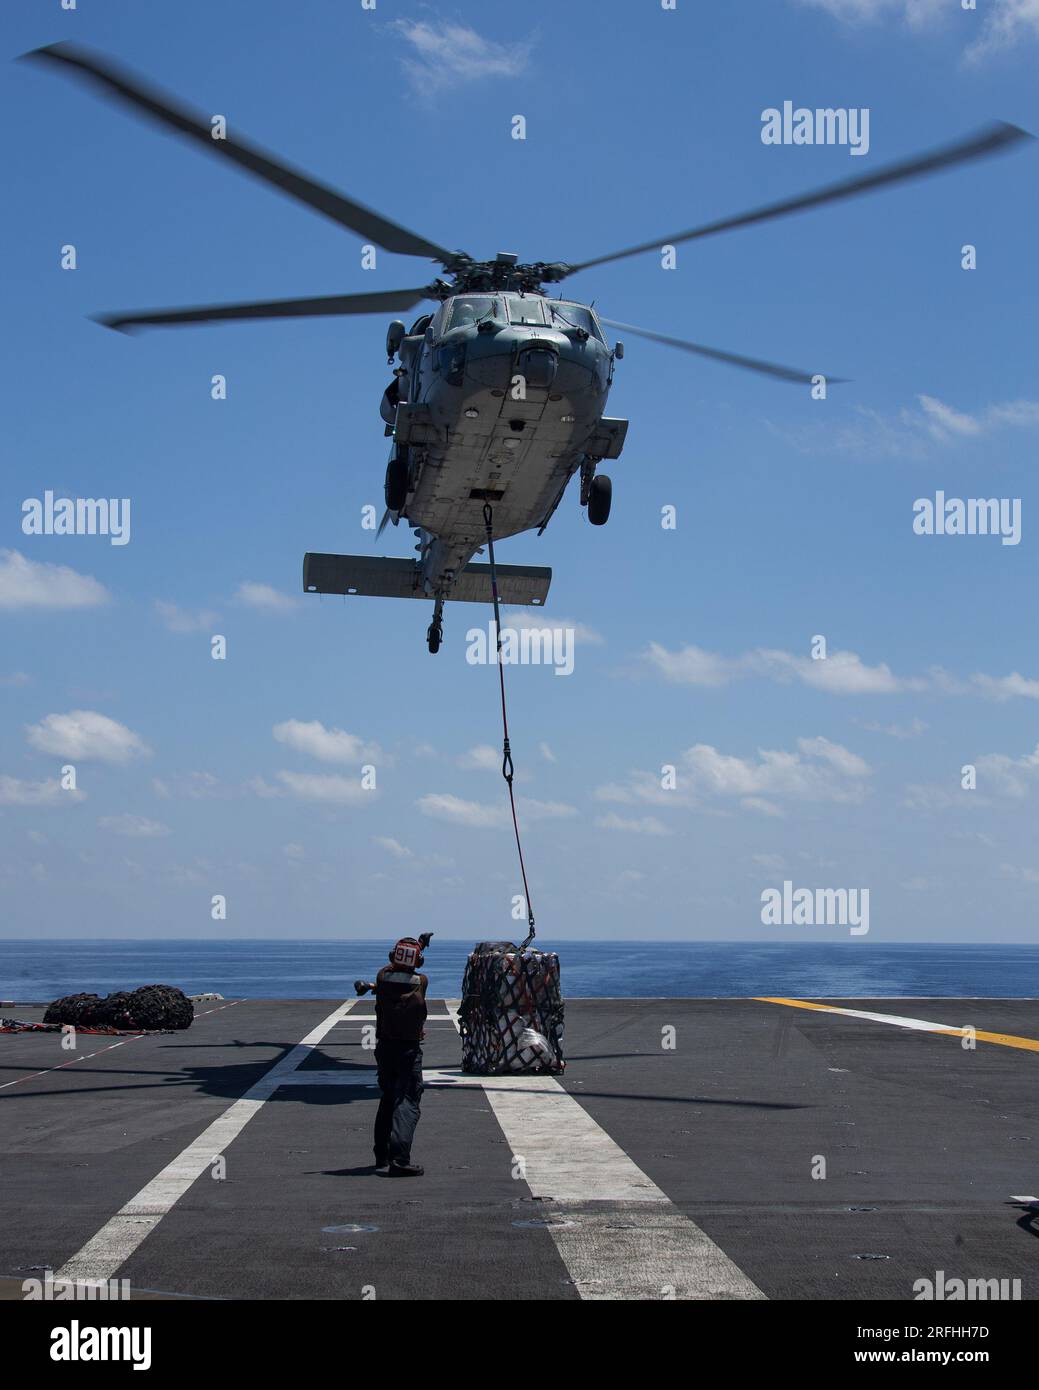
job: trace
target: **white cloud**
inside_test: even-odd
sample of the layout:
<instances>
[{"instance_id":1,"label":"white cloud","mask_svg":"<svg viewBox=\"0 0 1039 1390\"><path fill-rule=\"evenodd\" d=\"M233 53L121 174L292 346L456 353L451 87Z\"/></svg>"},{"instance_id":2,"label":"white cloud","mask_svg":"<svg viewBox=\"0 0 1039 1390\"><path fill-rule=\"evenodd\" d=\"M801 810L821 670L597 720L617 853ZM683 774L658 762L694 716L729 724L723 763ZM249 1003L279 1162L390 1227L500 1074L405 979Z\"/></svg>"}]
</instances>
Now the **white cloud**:
<instances>
[{"instance_id":1,"label":"white cloud","mask_svg":"<svg viewBox=\"0 0 1039 1390\"><path fill-rule=\"evenodd\" d=\"M707 651L694 645L688 645L675 652L669 651L657 642L651 642L643 657L667 680L672 683L714 688L728 684L740 670L740 662Z\"/></svg>"},{"instance_id":2,"label":"white cloud","mask_svg":"<svg viewBox=\"0 0 1039 1390\"><path fill-rule=\"evenodd\" d=\"M863 759L841 745L833 743L822 736L811 738L799 738L798 745L800 752L806 756L820 758L827 762L843 775L850 777L862 777L870 775L870 768Z\"/></svg>"},{"instance_id":3,"label":"white cloud","mask_svg":"<svg viewBox=\"0 0 1039 1390\"><path fill-rule=\"evenodd\" d=\"M855 23L872 21L892 13L916 29L922 27L948 9L948 0L798 0L802 5L823 10L843 21Z\"/></svg>"},{"instance_id":4,"label":"white cloud","mask_svg":"<svg viewBox=\"0 0 1039 1390\"><path fill-rule=\"evenodd\" d=\"M539 750L543 759L550 763L555 763L557 759L555 754L549 745L544 741L539 744Z\"/></svg>"},{"instance_id":5,"label":"white cloud","mask_svg":"<svg viewBox=\"0 0 1039 1390\"><path fill-rule=\"evenodd\" d=\"M980 807L994 806L993 798L1007 798L1018 803L1032 796L1039 788L1039 743L1033 751L1016 757L1000 753L985 754L972 759L976 770L976 791L961 788L958 772L941 784L907 784L903 805L910 809L930 812L945 811L950 809L972 811Z\"/></svg>"},{"instance_id":6,"label":"white cloud","mask_svg":"<svg viewBox=\"0 0 1039 1390\"><path fill-rule=\"evenodd\" d=\"M494 748L488 745L480 745L471 749L456 760L459 767L465 770L488 771L500 771L502 762L502 754Z\"/></svg>"},{"instance_id":7,"label":"white cloud","mask_svg":"<svg viewBox=\"0 0 1039 1390\"><path fill-rule=\"evenodd\" d=\"M1018 799L1028 796L1039 783L1039 743L1034 751L1016 758L1001 754L990 754L979 757L975 760L978 791L985 792L991 791ZM971 791L967 796L975 796Z\"/></svg>"},{"instance_id":8,"label":"white cloud","mask_svg":"<svg viewBox=\"0 0 1039 1390\"><path fill-rule=\"evenodd\" d=\"M24 672L18 671L6 676L0 677L0 687L9 688L21 687L28 684L30 680L29 676Z\"/></svg>"},{"instance_id":9,"label":"white cloud","mask_svg":"<svg viewBox=\"0 0 1039 1390\"><path fill-rule=\"evenodd\" d=\"M908 809L916 811L931 812L953 809L970 811L990 803L977 792L969 792L958 790L959 784L957 780L952 785L911 783L906 786L902 804Z\"/></svg>"},{"instance_id":10,"label":"white cloud","mask_svg":"<svg viewBox=\"0 0 1039 1390\"><path fill-rule=\"evenodd\" d=\"M638 802L664 808L691 804L691 799L680 783L679 788L663 787L660 776L643 770L636 770L629 774L627 783L607 783L595 789L594 795L597 800L611 803L628 804Z\"/></svg>"},{"instance_id":11,"label":"white cloud","mask_svg":"<svg viewBox=\"0 0 1039 1390\"><path fill-rule=\"evenodd\" d=\"M604 639L598 631L576 620L548 613L540 608L514 608L502 610L502 627L518 631L551 629L563 631L572 630L576 641L580 641L590 645L600 645L604 643Z\"/></svg>"},{"instance_id":12,"label":"white cloud","mask_svg":"<svg viewBox=\"0 0 1039 1390\"><path fill-rule=\"evenodd\" d=\"M1039 869L1026 866L1022 867L1005 863L1000 865L999 872L1003 877L1031 884L1039 883Z\"/></svg>"},{"instance_id":13,"label":"white cloud","mask_svg":"<svg viewBox=\"0 0 1039 1390\"><path fill-rule=\"evenodd\" d=\"M1039 401L1020 400L990 407L986 413L986 419L996 425L1008 425L1027 428L1039 426Z\"/></svg>"},{"instance_id":14,"label":"white cloud","mask_svg":"<svg viewBox=\"0 0 1039 1390\"><path fill-rule=\"evenodd\" d=\"M680 754L676 788L665 788L656 774L643 770L633 771L624 782L608 783L597 788L593 794L598 801L630 805L639 803L665 809L688 808L722 815L716 804L736 800L746 809L772 816L783 815L781 801L861 803L872 769L854 752L821 736L799 739L796 751L758 750L757 760L728 755L708 744L697 744ZM621 818L615 816L616 828L621 828Z\"/></svg>"},{"instance_id":15,"label":"white cloud","mask_svg":"<svg viewBox=\"0 0 1039 1390\"><path fill-rule=\"evenodd\" d=\"M871 732L882 733L890 737L901 740L907 740L918 736L925 732L928 726L925 722L915 717L909 725L900 725L896 723L885 725L874 722L864 723L862 727Z\"/></svg>"},{"instance_id":16,"label":"white cloud","mask_svg":"<svg viewBox=\"0 0 1039 1390\"><path fill-rule=\"evenodd\" d=\"M84 799L85 794L79 790L63 790L58 778L34 782L25 781L6 775L0 775L0 805L23 806L35 806L59 804L66 801L70 803Z\"/></svg>"},{"instance_id":17,"label":"white cloud","mask_svg":"<svg viewBox=\"0 0 1039 1390\"><path fill-rule=\"evenodd\" d=\"M50 714L37 724L26 727L27 739L32 746L42 752L72 759L95 760L120 764L130 761L133 757L148 754L150 750L140 736L124 725L95 711L73 710L66 714Z\"/></svg>"},{"instance_id":18,"label":"white cloud","mask_svg":"<svg viewBox=\"0 0 1039 1390\"><path fill-rule=\"evenodd\" d=\"M899 416L900 422L912 430L921 431L943 445L956 438L975 438L1005 427L1012 427L1029 429L1039 427L1039 401L1021 400L991 404L974 415L959 410L930 395L918 394L919 411L903 410Z\"/></svg>"},{"instance_id":19,"label":"white cloud","mask_svg":"<svg viewBox=\"0 0 1039 1390\"><path fill-rule=\"evenodd\" d=\"M291 842L282 846L282 851L286 858L295 863L302 861L305 857L305 850L303 846L295 842Z\"/></svg>"},{"instance_id":20,"label":"white cloud","mask_svg":"<svg viewBox=\"0 0 1039 1390\"><path fill-rule=\"evenodd\" d=\"M760 867L771 872L783 872L786 862L782 855L774 853L763 853L752 855L753 862Z\"/></svg>"},{"instance_id":21,"label":"white cloud","mask_svg":"<svg viewBox=\"0 0 1039 1390\"><path fill-rule=\"evenodd\" d=\"M929 431L938 439L945 439L949 433L969 436L979 434L982 429L980 422L970 415L956 411L936 398L922 394L918 396Z\"/></svg>"},{"instance_id":22,"label":"white cloud","mask_svg":"<svg viewBox=\"0 0 1039 1390\"><path fill-rule=\"evenodd\" d=\"M967 46L964 56L967 63L973 63L1039 35L1039 0L982 0L978 14L969 17L976 24L980 24L980 34ZM799 0L800 5L825 11L836 18L851 24L862 24L891 17L920 32L929 28L962 8L955 0Z\"/></svg>"},{"instance_id":23,"label":"white cloud","mask_svg":"<svg viewBox=\"0 0 1039 1390\"><path fill-rule=\"evenodd\" d=\"M720 689L736 680L757 677L785 684L795 681L821 692L840 696L875 695L927 692L946 695L978 695L1000 702L1015 698L1039 699L1039 680L1014 672L1002 677L976 672L965 680L935 666L924 676L899 676L884 661L870 667L855 651L835 651L820 660L782 650L761 648L730 658L690 645L672 651L652 641L640 658L670 683ZM928 727L916 718L907 731L891 725L884 731L877 724L865 727L890 733L895 737L910 737Z\"/></svg>"},{"instance_id":24,"label":"white cloud","mask_svg":"<svg viewBox=\"0 0 1039 1390\"><path fill-rule=\"evenodd\" d=\"M466 800L447 793L433 793L422 796L416 803L423 814L453 824L477 828L499 827L511 823L511 814L507 802L491 804ZM576 815L576 808L566 804L540 801L528 798L517 798L517 812L522 824L539 820L564 818Z\"/></svg>"},{"instance_id":25,"label":"white cloud","mask_svg":"<svg viewBox=\"0 0 1039 1390\"><path fill-rule=\"evenodd\" d=\"M323 762L353 765L373 761L381 755L378 745L366 742L359 737L338 728L327 729L320 721L287 720L274 726L272 732L276 741Z\"/></svg>"},{"instance_id":26,"label":"white cloud","mask_svg":"<svg viewBox=\"0 0 1039 1390\"><path fill-rule=\"evenodd\" d=\"M156 600L154 606L156 612L168 630L180 634L186 634L205 631L212 633L220 621L219 616L208 610L187 610L171 602Z\"/></svg>"},{"instance_id":27,"label":"white cloud","mask_svg":"<svg viewBox=\"0 0 1039 1390\"><path fill-rule=\"evenodd\" d=\"M854 803L863 800L865 779L871 774L867 763L849 750L822 737L799 739L797 752L778 750L758 750L757 760L723 754L711 745L697 744L681 755L683 768L697 796L739 799L747 808L776 814L776 800L789 799L802 801Z\"/></svg>"},{"instance_id":28,"label":"white cloud","mask_svg":"<svg viewBox=\"0 0 1039 1390\"><path fill-rule=\"evenodd\" d=\"M287 793L300 799L337 804L357 804L368 799L374 799L374 792L364 789L359 778L351 778L340 774L302 773L279 771L276 775ZM268 787L262 792L254 785L260 795L278 794L278 789Z\"/></svg>"},{"instance_id":29,"label":"white cloud","mask_svg":"<svg viewBox=\"0 0 1039 1390\"><path fill-rule=\"evenodd\" d=\"M14 550L0 550L0 610L49 609L78 609L101 606L111 597L106 588L91 576L83 575L65 566L33 561Z\"/></svg>"},{"instance_id":30,"label":"white cloud","mask_svg":"<svg viewBox=\"0 0 1039 1390\"><path fill-rule=\"evenodd\" d=\"M121 815L101 817L98 822L101 827L119 835L131 838L159 838L171 833L170 828L164 824L141 816L126 813Z\"/></svg>"},{"instance_id":31,"label":"white cloud","mask_svg":"<svg viewBox=\"0 0 1039 1390\"><path fill-rule=\"evenodd\" d=\"M619 831L630 834L639 834L653 836L666 836L672 833L657 817L647 815L642 817L626 818L612 812L596 818L595 824L598 828Z\"/></svg>"},{"instance_id":32,"label":"white cloud","mask_svg":"<svg viewBox=\"0 0 1039 1390\"><path fill-rule=\"evenodd\" d=\"M1015 671L1008 676L994 677L979 673L971 676L971 683L988 698L1001 702L1018 697L1039 699L1039 680L1026 678Z\"/></svg>"},{"instance_id":33,"label":"white cloud","mask_svg":"<svg viewBox=\"0 0 1039 1390\"><path fill-rule=\"evenodd\" d=\"M398 859L409 859L414 857L413 851L402 844L396 838L380 836L373 836L373 842Z\"/></svg>"},{"instance_id":34,"label":"white cloud","mask_svg":"<svg viewBox=\"0 0 1039 1390\"><path fill-rule=\"evenodd\" d=\"M793 677L809 687L836 695L887 694L910 689L922 689L924 682L896 677L884 662L870 668L855 652L835 651L818 660L777 650L759 650L746 658L748 668L782 682Z\"/></svg>"},{"instance_id":35,"label":"white cloud","mask_svg":"<svg viewBox=\"0 0 1039 1390\"><path fill-rule=\"evenodd\" d=\"M877 458L920 459L933 456L939 447L944 453L956 443L979 438L1005 428L1039 429L1039 401L1023 399L993 403L974 414L960 411L933 396L917 395L917 405L885 414L860 405L834 423L810 423L796 429L766 421L769 428L789 445L804 454L850 454L872 459Z\"/></svg>"},{"instance_id":36,"label":"white cloud","mask_svg":"<svg viewBox=\"0 0 1039 1390\"><path fill-rule=\"evenodd\" d=\"M232 789L226 786L213 774L207 771L196 770L185 773L178 773L169 778L152 778L152 786L157 796L167 800L174 795L181 796L194 800L202 800L226 798L233 794Z\"/></svg>"},{"instance_id":37,"label":"white cloud","mask_svg":"<svg viewBox=\"0 0 1039 1390\"><path fill-rule=\"evenodd\" d=\"M253 777L245 784L246 790L259 797L266 799L277 797L284 794L282 790L269 783L262 777L257 775Z\"/></svg>"},{"instance_id":38,"label":"white cloud","mask_svg":"<svg viewBox=\"0 0 1039 1390\"><path fill-rule=\"evenodd\" d=\"M731 659L689 644L672 652L659 643L652 641L641 658L671 683L718 689L739 678L758 675L784 684L796 679L805 685L832 694L876 694L923 688L926 683L918 679L903 679L895 676L885 663L870 667L853 651L836 651L819 660L775 649L757 649Z\"/></svg>"},{"instance_id":39,"label":"white cloud","mask_svg":"<svg viewBox=\"0 0 1039 1390\"><path fill-rule=\"evenodd\" d=\"M446 89L453 89L466 82L488 78L515 77L525 72L533 46L533 39L503 43L484 38L472 28L459 22L401 19L392 22L391 27L407 46L407 54L400 61L415 90L421 94L430 94Z\"/></svg>"},{"instance_id":40,"label":"white cloud","mask_svg":"<svg viewBox=\"0 0 1039 1390\"><path fill-rule=\"evenodd\" d=\"M971 63L977 62L991 55L1015 46L1018 42L1039 36L1039 0L994 0L992 11L986 19L980 37L966 49L965 59Z\"/></svg>"},{"instance_id":41,"label":"white cloud","mask_svg":"<svg viewBox=\"0 0 1039 1390\"><path fill-rule=\"evenodd\" d=\"M924 892L933 891L944 887L942 880L932 876L918 875L903 881L900 885L904 890L915 892Z\"/></svg>"},{"instance_id":42,"label":"white cloud","mask_svg":"<svg viewBox=\"0 0 1039 1390\"><path fill-rule=\"evenodd\" d=\"M258 611L273 615L284 614L294 611L300 606L299 600L283 593L266 584L250 581L243 581L238 587L233 597L233 601L243 604Z\"/></svg>"}]
</instances>

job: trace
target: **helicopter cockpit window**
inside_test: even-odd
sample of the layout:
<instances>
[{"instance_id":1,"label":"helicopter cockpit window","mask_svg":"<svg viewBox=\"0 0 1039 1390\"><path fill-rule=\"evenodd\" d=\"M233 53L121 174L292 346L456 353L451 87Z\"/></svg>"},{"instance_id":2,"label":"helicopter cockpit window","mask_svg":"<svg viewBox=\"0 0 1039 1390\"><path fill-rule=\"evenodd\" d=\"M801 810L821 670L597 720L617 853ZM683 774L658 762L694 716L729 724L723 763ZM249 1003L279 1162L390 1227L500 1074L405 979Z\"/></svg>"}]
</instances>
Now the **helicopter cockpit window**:
<instances>
[{"instance_id":1,"label":"helicopter cockpit window","mask_svg":"<svg viewBox=\"0 0 1039 1390\"><path fill-rule=\"evenodd\" d=\"M542 326L545 322L542 309L542 300L538 297L529 297L509 294L506 298L510 323L514 325L521 325Z\"/></svg>"},{"instance_id":2,"label":"helicopter cockpit window","mask_svg":"<svg viewBox=\"0 0 1039 1390\"><path fill-rule=\"evenodd\" d=\"M547 306L553 324L564 328L573 327L582 329L590 335L602 341L602 335L592 313L586 306L574 303L552 301Z\"/></svg>"},{"instance_id":3,"label":"helicopter cockpit window","mask_svg":"<svg viewBox=\"0 0 1039 1390\"><path fill-rule=\"evenodd\" d=\"M450 329L472 326L482 319L493 316L495 308L495 298L488 296L462 296L453 301L449 326Z\"/></svg>"}]
</instances>

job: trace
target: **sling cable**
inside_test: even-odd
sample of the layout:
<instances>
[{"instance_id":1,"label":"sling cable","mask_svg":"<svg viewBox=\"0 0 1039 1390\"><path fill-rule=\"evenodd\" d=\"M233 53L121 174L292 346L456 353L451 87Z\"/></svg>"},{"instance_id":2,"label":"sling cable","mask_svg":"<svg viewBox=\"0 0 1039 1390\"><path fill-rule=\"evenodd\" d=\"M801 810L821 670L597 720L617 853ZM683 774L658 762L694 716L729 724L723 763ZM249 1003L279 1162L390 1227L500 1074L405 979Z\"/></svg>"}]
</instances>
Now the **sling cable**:
<instances>
[{"instance_id":1,"label":"sling cable","mask_svg":"<svg viewBox=\"0 0 1039 1390\"><path fill-rule=\"evenodd\" d=\"M502 773L508 788L512 819L523 886L529 933L519 949L523 952L535 937L535 918L528 886L513 788L514 770L509 737L501 633L500 611L493 543L493 510L488 502L483 508L492 592L496 638L496 658L499 671L503 730L503 750Z\"/></svg>"}]
</instances>

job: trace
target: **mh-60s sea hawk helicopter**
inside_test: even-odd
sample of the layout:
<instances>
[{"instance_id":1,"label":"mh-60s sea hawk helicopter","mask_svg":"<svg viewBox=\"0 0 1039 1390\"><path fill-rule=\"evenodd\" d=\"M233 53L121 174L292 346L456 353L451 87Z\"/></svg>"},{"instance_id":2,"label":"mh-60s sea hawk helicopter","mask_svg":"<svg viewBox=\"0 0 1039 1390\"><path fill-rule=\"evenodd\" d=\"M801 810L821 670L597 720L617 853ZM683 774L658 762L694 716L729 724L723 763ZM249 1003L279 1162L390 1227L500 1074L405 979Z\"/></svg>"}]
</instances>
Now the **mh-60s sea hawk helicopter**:
<instances>
[{"instance_id":1,"label":"mh-60s sea hawk helicopter","mask_svg":"<svg viewBox=\"0 0 1039 1390\"><path fill-rule=\"evenodd\" d=\"M426 636L430 652L439 650L445 600L492 602L489 566L472 562L484 542L547 526L573 475L580 474L580 501L595 526L607 522L611 500L611 479L597 471L601 461L620 457L628 423L603 414L622 344L609 348L602 324L791 383L811 383L813 374L604 319L582 303L558 297L547 289L580 270L778 217L928 174L1002 150L1029 136L1017 127L998 122L954 144L764 207L578 263L521 262L510 252L486 261L443 248L292 168L149 87L102 57L74 44L60 43L24 55L85 77L122 102L271 184L389 252L432 259L451 277L411 289L100 316L100 322L117 329L251 319L405 311L429 299L438 305L407 328L400 319L391 323L386 342L389 361L400 360L379 407L392 445L385 481L386 521L408 520L418 537L416 560L311 553L304 558L304 586L307 592L432 599L435 610ZM543 605L552 576L548 567L497 566L500 597L509 604Z\"/></svg>"}]
</instances>

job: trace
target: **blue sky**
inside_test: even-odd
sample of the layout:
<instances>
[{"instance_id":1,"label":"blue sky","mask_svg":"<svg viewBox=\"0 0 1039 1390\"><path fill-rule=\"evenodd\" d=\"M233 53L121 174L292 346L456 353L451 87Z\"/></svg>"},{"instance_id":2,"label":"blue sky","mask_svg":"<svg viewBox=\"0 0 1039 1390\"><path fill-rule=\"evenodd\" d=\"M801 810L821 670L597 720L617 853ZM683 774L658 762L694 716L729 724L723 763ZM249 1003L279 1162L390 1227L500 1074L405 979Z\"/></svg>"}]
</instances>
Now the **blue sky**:
<instances>
[{"instance_id":1,"label":"blue sky","mask_svg":"<svg viewBox=\"0 0 1039 1390\"><path fill-rule=\"evenodd\" d=\"M1039 739L1035 454L1039 425L1035 332L1039 146L915 185L680 248L674 272L649 254L580 274L567 289L624 322L852 379L816 402L806 392L628 338L609 410L632 421L606 528L592 529L569 493L547 532L503 543L500 560L553 566L550 613L579 627L575 672L510 667L511 724L533 899L541 937L847 940L841 927L762 927L760 892L774 886L870 888L870 940L1033 940ZM3 930L8 936L369 936L425 929L472 939L508 936L518 877L499 775L495 671L465 664L465 631L487 620L482 607L449 607L441 654L425 653L426 605L306 598L298 591L304 550L407 554L410 534L362 531L362 507L380 504L386 447L377 408L387 378L384 315L118 336L86 318L102 310L382 289L424 282L426 264L384 253L364 272L356 237L48 72L9 65L1 88L6 145L5 453L0 505L0 811ZM8 0L0 27L6 57L67 37L99 47L285 157L438 242L480 254L578 261L820 184L953 139L995 117L1039 130L1033 87L1039 35L1035 4L777 0L725 5L588 0L544 8L314 0L293 7L231 0L219 6ZM44 493L131 498L132 540L22 535L22 502ZM761 111L784 102L870 109L870 150L761 144ZM1021 498L1022 538L915 536L912 503L941 489L949 496ZM77 766L78 795L56 788L63 764ZM78 269L59 269L59 247L76 245ZM227 636L227 660L210 660L211 634ZM376 766L377 790L358 791L363 764ZM962 244L977 245L978 269L960 269ZM227 401L209 398L213 374L227 376ZM527 116L527 141L509 138L514 114ZM827 637L827 661L810 660L813 635ZM211 920L212 895L227 897L227 921ZM977 790L960 789L966 763L977 766ZM676 789L660 789L662 766L677 768Z\"/></svg>"}]
</instances>

